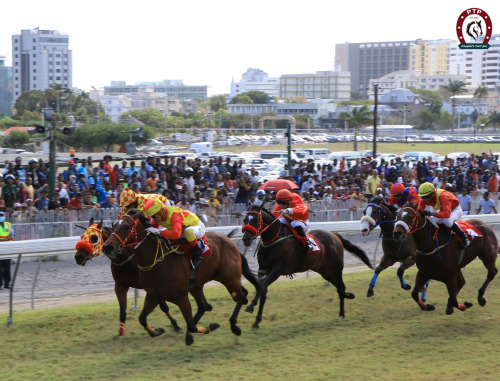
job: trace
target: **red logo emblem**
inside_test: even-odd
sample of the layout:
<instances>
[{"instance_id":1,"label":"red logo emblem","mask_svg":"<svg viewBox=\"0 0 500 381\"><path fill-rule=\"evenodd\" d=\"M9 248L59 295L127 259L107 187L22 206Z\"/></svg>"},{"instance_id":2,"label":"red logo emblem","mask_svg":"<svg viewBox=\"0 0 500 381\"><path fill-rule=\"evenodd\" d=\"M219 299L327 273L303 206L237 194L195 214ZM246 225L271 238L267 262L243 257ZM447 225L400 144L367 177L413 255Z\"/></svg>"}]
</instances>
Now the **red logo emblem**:
<instances>
[{"instance_id":1,"label":"red logo emblem","mask_svg":"<svg viewBox=\"0 0 500 381\"><path fill-rule=\"evenodd\" d=\"M477 8L471 8L462 12L458 18L456 26L457 35L460 42L459 47L462 49L488 49L490 45L488 43L492 34L492 22L490 17L484 10Z\"/></svg>"}]
</instances>

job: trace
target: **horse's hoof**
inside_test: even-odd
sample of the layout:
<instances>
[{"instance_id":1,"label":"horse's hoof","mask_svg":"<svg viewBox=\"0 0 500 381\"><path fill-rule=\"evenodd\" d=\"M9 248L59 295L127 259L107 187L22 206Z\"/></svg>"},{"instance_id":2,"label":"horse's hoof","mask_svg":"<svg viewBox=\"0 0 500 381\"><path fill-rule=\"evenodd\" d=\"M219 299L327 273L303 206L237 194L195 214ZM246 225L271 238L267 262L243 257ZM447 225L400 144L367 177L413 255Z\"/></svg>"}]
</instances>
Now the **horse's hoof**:
<instances>
[{"instance_id":1,"label":"horse's hoof","mask_svg":"<svg viewBox=\"0 0 500 381\"><path fill-rule=\"evenodd\" d=\"M435 307L433 305L427 304L427 307L426 311L431 311L435 310Z\"/></svg>"},{"instance_id":2,"label":"horse's hoof","mask_svg":"<svg viewBox=\"0 0 500 381\"><path fill-rule=\"evenodd\" d=\"M337 320L344 320L345 318L345 316L343 315L339 315L337 318Z\"/></svg>"},{"instance_id":3,"label":"horse's hoof","mask_svg":"<svg viewBox=\"0 0 500 381\"><path fill-rule=\"evenodd\" d=\"M371 297L374 296L374 290L371 288L369 288L367 292L367 297Z\"/></svg>"},{"instance_id":4,"label":"horse's hoof","mask_svg":"<svg viewBox=\"0 0 500 381\"><path fill-rule=\"evenodd\" d=\"M469 302L464 302L464 304L467 309L472 307L473 305L473 303Z\"/></svg>"},{"instance_id":5,"label":"horse's hoof","mask_svg":"<svg viewBox=\"0 0 500 381\"><path fill-rule=\"evenodd\" d=\"M185 340L185 344L188 346L192 345L194 341L194 337L192 336L187 336Z\"/></svg>"},{"instance_id":6,"label":"horse's hoof","mask_svg":"<svg viewBox=\"0 0 500 381\"><path fill-rule=\"evenodd\" d=\"M405 286L402 286L403 289L408 291L409 290L411 289L411 285L407 284L403 285Z\"/></svg>"},{"instance_id":7,"label":"horse's hoof","mask_svg":"<svg viewBox=\"0 0 500 381\"><path fill-rule=\"evenodd\" d=\"M249 313L253 313L254 311L254 306L252 305L248 305L245 309L245 311Z\"/></svg>"},{"instance_id":8,"label":"horse's hoof","mask_svg":"<svg viewBox=\"0 0 500 381\"><path fill-rule=\"evenodd\" d=\"M181 330L181 329L178 325L174 325L176 326L173 326L174 331L176 332L180 332Z\"/></svg>"},{"instance_id":9,"label":"horse's hoof","mask_svg":"<svg viewBox=\"0 0 500 381\"><path fill-rule=\"evenodd\" d=\"M480 306L484 306L486 303L486 299L482 296L478 296L478 302Z\"/></svg>"},{"instance_id":10,"label":"horse's hoof","mask_svg":"<svg viewBox=\"0 0 500 381\"><path fill-rule=\"evenodd\" d=\"M345 298L348 299L353 299L355 298L355 294L351 293L347 293L346 291L345 296Z\"/></svg>"},{"instance_id":11,"label":"horse's hoof","mask_svg":"<svg viewBox=\"0 0 500 381\"><path fill-rule=\"evenodd\" d=\"M206 311L211 311L213 310L213 306L210 304L208 302L205 308L206 308Z\"/></svg>"},{"instance_id":12,"label":"horse's hoof","mask_svg":"<svg viewBox=\"0 0 500 381\"><path fill-rule=\"evenodd\" d=\"M219 328L221 326L217 323L210 323L209 326L209 330L210 332L215 330Z\"/></svg>"},{"instance_id":13,"label":"horse's hoof","mask_svg":"<svg viewBox=\"0 0 500 381\"><path fill-rule=\"evenodd\" d=\"M236 325L232 325L231 328L232 333L236 335L236 336L240 336L242 332L240 328Z\"/></svg>"},{"instance_id":14,"label":"horse's hoof","mask_svg":"<svg viewBox=\"0 0 500 381\"><path fill-rule=\"evenodd\" d=\"M446 315L450 315L454 313L453 307L447 307L446 310Z\"/></svg>"},{"instance_id":15,"label":"horse's hoof","mask_svg":"<svg viewBox=\"0 0 500 381\"><path fill-rule=\"evenodd\" d=\"M259 329L260 327L259 328L259 323L255 322L252 326L252 329Z\"/></svg>"}]
</instances>

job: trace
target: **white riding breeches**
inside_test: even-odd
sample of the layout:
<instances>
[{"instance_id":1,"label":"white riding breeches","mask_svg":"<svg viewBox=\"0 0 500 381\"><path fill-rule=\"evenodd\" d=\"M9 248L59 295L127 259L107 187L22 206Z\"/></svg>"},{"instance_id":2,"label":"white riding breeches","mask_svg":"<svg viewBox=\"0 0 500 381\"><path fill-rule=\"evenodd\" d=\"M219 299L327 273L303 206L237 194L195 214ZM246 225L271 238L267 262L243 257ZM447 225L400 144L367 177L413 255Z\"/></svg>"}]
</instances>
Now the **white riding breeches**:
<instances>
[{"instance_id":1,"label":"white riding breeches","mask_svg":"<svg viewBox=\"0 0 500 381\"><path fill-rule=\"evenodd\" d=\"M282 223L288 226L290 226L294 228L297 226L301 226L304 230L304 232L307 232L310 226L309 220L304 221L296 220L290 221L287 219L283 217L280 217L279 220Z\"/></svg>"},{"instance_id":2,"label":"white riding breeches","mask_svg":"<svg viewBox=\"0 0 500 381\"><path fill-rule=\"evenodd\" d=\"M433 216L432 218L435 222L439 224L440 223L445 225L446 227L451 228L454 222L462 217L463 213L462 209L459 205L453 210L451 212L450 217L446 218L440 218Z\"/></svg>"},{"instance_id":3,"label":"white riding breeches","mask_svg":"<svg viewBox=\"0 0 500 381\"><path fill-rule=\"evenodd\" d=\"M186 236L186 232L188 232L188 236L190 235L189 231L190 232L196 236L196 239L201 239L205 234L205 225L200 221L198 225L191 226L187 227L183 230L181 234L181 238L187 238Z\"/></svg>"}]
</instances>

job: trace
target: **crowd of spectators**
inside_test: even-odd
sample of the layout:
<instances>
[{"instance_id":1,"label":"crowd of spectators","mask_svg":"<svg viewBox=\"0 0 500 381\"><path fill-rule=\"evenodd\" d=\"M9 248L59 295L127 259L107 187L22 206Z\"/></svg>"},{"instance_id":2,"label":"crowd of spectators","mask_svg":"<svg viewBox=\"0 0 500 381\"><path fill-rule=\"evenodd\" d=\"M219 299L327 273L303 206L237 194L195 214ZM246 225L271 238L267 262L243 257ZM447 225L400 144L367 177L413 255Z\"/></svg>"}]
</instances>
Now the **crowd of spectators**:
<instances>
[{"instance_id":1,"label":"crowd of spectators","mask_svg":"<svg viewBox=\"0 0 500 381\"><path fill-rule=\"evenodd\" d=\"M171 204L200 213L201 212L215 220L222 207L237 204L246 205L272 199L272 191L259 195L257 191L262 182L257 169L248 167L243 160L232 161L221 157L209 160L195 159L149 157L143 160L126 160L113 164L111 155L106 155L97 163L91 157L69 160L57 173L56 187L50 200L48 184L49 172L47 163L42 159L31 159L24 165L20 156L13 162L6 161L0 177L0 209L10 213L12 218L53 210L70 210L118 208L119 196L126 186L137 192L164 194ZM286 164L279 177L288 178L297 184L297 190L306 202L321 201L326 203L351 200L352 209L359 209L376 194L389 195L390 186L395 183L417 187L424 182L430 181L438 188L445 188L459 195L483 198L487 200L497 200L500 176L497 156L484 153L454 160L446 157L438 163L431 158L413 163L397 158L389 161L373 159L369 157L351 162L336 160L327 163L310 158L303 161L293 162L292 176L288 177ZM491 205L482 206L482 212L497 211Z\"/></svg>"}]
</instances>

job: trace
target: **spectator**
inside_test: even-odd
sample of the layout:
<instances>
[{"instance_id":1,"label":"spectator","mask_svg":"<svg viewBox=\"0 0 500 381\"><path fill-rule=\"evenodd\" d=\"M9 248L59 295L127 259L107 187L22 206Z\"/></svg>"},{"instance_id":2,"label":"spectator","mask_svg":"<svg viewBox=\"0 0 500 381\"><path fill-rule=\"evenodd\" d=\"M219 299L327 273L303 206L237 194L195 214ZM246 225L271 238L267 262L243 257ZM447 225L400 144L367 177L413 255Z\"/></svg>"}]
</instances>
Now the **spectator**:
<instances>
[{"instance_id":1,"label":"spectator","mask_svg":"<svg viewBox=\"0 0 500 381\"><path fill-rule=\"evenodd\" d=\"M98 210L100 206L101 205L96 202L92 201L92 193L88 192L84 194L82 204L82 209L93 209Z\"/></svg>"},{"instance_id":2,"label":"spectator","mask_svg":"<svg viewBox=\"0 0 500 381\"><path fill-rule=\"evenodd\" d=\"M458 195L458 199L464 215L468 215L470 213L471 209L472 199L468 192L466 188L462 188L462 194Z\"/></svg>"},{"instance_id":3,"label":"spectator","mask_svg":"<svg viewBox=\"0 0 500 381\"><path fill-rule=\"evenodd\" d=\"M82 194L79 192L75 194L73 198L71 198L69 202L66 204L65 208L69 210L81 210L82 208Z\"/></svg>"},{"instance_id":4,"label":"spectator","mask_svg":"<svg viewBox=\"0 0 500 381\"><path fill-rule=\"evenodd\" d=\"M64 179L66 182L70 181L71 176L74 176L75 180L76 178L77 172L74 166L74 164L75 164L73 160L69 160L68 163L68 169L67 169L63 172L64 178Z\"/></svg>"},{"instance_id":5,"label":"spectator","mask_svg":"<svg viewBox=\"0 0 500 381\"><path fill-rule=\"evenodd\" d=\"M239 179L237 179L234 183L234 187L238 190L236 196L235 203L242 203L247 204L249 201L249 192L251 188L251 184L250 179L248 173L241 171L240 174Z\"/></svg>"},{"instance_id":6,"label":"spectator","mask_svg":"<svg viewBox=\"0 0 500 381\"><path fill-rule=\"evenodd\" d=\"M49 203L48 196L49 191L45 188L42 188L40 191L40 198L37 200L36 201L34 205L37 209L39 211L44 211L48 210Z\"/></svg>"},{"instance_id":7,"label":"spectator","mask_svg":"<svg viewBox=\"0 0 500 381\"><path fill-rule=\"evenodd\" d=\"M8 211L12 210L13 206L17 199L17 195L18 189L15 183L15 177L11 174L9 174L4 177L5 183L2 187L2 198Z\"/></svg>"},{"instance_id":8,"label":"spectator","mask_svg":"<svg viewBox=\"0 0 500 381\"><path fill-rule=\"evenodd\" d=\"M54 189L53 196L50 200L48 204L48 210L59 210L64 209L66 202L66 200L61 198L59 189L55 188L57 189Z\"/></svg>"},{"instance_id":9,"label":"spectator","mask_svg":"<svg viewBox=\"0 0 500 381\"><path fill-rule=\"evenodd\" d=\"M26 190L24 182L20 181L18 183L17 202L18 201L21 203L26 203L26 201L28 198L32 198L30 196L30 192L27 190Z\"/></svg>"},{"instance_id":10,"label":"spectator","mask_svg":"<svg viewBox=\"0 0 500 381\"><path fill-rule=\"evenodd\" d=\"M489 192L487 191L483 193L483 198L480 202L476 214L479 214L482 210L484 215L485 214L490 214L493 212L497 215L497 211L495 206L495 202L489 198Z\"/></svg>"},{"instance_id":11,"label":"spectator","mask_svg":"<svg viewBox=\"0 0 500 381\"><path fill-rule=\"evenodd\" d=\"M381 181L379 176L378 175L378 171L375 169L372 170L372 175L367 178L367 184L365 192L365 198L366 198L369 203L371 199L371 198L377 194L377 190L379 186Z\"/></svg>"},{"instance_id":12,"label":"spectator","mask_svg":"<svg viewBox=\"0 0 500 381\"><path fill-rule=\"evenodd\" d=\"M109 193L105 198L105 202L102 202L100 205L101 209L110 209L115 208L115 205L113 203L112 197Z\"/></svg>"},{"instance_id":13,"label":"spectator","mask_svg":"<svg viewBox=\"0 0 500 381\"><path fill-rule=\"evenodd\" d=\"M5 289L9 289L11 280L11 259L5 259L1 258L0 261L0 289L2 288L2 284ZM5 211L0 210L0 241L9 241L13 240L14 231L10 223L5 221Z\"/></svg>"}]
</instances>

